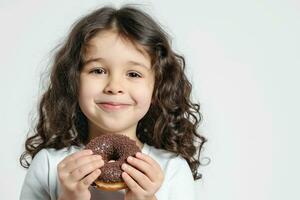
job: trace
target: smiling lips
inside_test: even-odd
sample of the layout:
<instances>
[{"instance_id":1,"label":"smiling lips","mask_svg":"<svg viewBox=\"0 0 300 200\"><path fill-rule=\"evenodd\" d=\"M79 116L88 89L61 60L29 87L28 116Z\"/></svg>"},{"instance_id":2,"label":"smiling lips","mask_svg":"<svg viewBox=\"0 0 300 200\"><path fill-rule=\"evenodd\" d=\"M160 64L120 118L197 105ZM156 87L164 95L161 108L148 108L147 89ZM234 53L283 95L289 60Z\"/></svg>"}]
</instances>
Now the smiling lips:
<instances>
[{"instance_id":1,"label":"smiling lips","mask_svg":"<svg viewBox=\"0 0 300 200\"><path fill-rule=\"evenodd\" d=\"M129 104L118 103L114 102L104 102L97 104L99 107L105 110L110 111L114 111L119 110L125 108L129 106Z\"/></svg>"}]
</instances>

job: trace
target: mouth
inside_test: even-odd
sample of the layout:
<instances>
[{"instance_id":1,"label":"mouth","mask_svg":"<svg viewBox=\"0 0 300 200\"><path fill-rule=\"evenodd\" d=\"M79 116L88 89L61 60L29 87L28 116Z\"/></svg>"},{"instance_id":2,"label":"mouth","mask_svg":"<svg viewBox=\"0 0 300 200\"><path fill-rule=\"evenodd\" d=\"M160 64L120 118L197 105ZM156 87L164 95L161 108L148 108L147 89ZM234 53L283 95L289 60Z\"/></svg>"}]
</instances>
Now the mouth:
<instances>
[{"instance_id":1,"label":"mouth","mask_svg":"<svg viewBox=\"0 0 300 200\"><path fill-rule=\"evenodd\" d=\"M102 103L98 103L97 106L104 110L109 111L115 111L123 109L128 107L131 105L127 104L114 102L100 102Z\"/></svg>"}]
</instances>

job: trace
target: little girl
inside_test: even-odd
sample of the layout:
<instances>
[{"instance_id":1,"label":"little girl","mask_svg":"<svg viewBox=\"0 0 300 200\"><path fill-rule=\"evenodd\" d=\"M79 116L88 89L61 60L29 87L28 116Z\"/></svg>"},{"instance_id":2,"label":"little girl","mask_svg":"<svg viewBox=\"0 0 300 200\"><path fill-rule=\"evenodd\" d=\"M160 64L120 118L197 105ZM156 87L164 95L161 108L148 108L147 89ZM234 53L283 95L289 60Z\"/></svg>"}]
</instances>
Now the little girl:
<instances>
[{"instance_id":1,"label":"little girl","mask_svg":"<svg viewBox=\"0 0 300 200\"><path fill-rule=\"evenodd\" d=\"M35 134L27 139L25 145L25 151L20 158L21 165L28 169L22 188L20 199L35 200L39 199L82 200L95 199L158 200L179 200L186 199L190 200L195 199L194 180L202 178L197 172L201 147L207 140L196 132L201 118L198 104L192 103L190 99L191 85L184 73L185 61L183 57L172 51L167 35L162 29L150 16L136 8L128 5L118 9L110 7L103 7L80 19L73 27L66 40L58 50L55 56L50 77L50 85L42 97L39 106L39 119L35 130ZM122 176L129 189L116 192L106 192L95 189L91 185L101 173L100 169L104 163L101 157L93 154L90 150L83 150L85 145L92 139L103 134L123 134L136 141L142 152L128 158L127 163L122 165Z\"/></svg>"}]
</instances>

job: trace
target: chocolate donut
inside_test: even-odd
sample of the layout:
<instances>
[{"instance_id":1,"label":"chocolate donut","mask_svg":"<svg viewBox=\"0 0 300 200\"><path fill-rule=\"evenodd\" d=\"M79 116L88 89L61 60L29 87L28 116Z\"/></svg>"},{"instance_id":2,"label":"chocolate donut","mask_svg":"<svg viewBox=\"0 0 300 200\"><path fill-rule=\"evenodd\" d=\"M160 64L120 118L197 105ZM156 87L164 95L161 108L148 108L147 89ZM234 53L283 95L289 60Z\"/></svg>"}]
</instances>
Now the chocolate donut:
<instances>
[{"instance_id":1,"label":"chocolate donut","mask_svg":"<svg viewBox=\"0 0 300 200\"><path fill-rule=\"evenodd\" d=\"M99 136L93 139L86 145L85 149L90 149L94 152L92 153L101 155L105 165L100 168L101 172L100 176L99 176L95 182L95 186L99 189L113 191L123 189L127 187L123 180L121 175L122 173L121 165L126 162L126 159L130 156L135 156L136 152L140 152L140 148L136 145L135 141L126 136L117 134L107 134ZM108 162L112 160L114 162Z\"/></svg>"}]
</instances>

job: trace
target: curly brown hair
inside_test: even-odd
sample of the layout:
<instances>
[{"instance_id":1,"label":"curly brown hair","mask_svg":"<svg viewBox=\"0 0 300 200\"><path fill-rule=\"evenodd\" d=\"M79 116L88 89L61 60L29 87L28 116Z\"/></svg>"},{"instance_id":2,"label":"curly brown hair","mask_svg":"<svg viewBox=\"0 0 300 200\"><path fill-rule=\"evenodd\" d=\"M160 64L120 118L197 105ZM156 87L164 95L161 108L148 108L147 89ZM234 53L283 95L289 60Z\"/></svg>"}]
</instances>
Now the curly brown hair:
<instances>
[{"instance_id":1,"label":"curly brown hair","mask_svg":"<svg viewBox=\"0 0 300 200\"><path fill-rule=\"evenodd\" d=\"M127 39L133 43L142 45L151 58L151 64L155 74L155 82L151 105L147 113L138 123L136 134L140 141L157 148L167 150L183 157L188 163L193 174L195 180L202 177L197 170L200 164L200 153L203 145L207 140L196 131L202 118L200 111L200 105L191 101L191 94L192 86L185 74L185 61L184 57L172 51L168 34L146 13L131 5L126 5L118 9L108 6L98 9L78 20L73 26L67 38L59 47L54 57L54 61L51 69L50 84L39 101L38 120L34 130L34 134L26 139L25 150L19 160L24 169L30 166L29 158L33 159L42 148L50 148L61 149L66 147L82 145L88 143L88 128L87 119L80 109L78 102L79 77L83 64L87 43L100 31L113 29L118 31L119 35Z\"/></svg>"}]
</instances>

